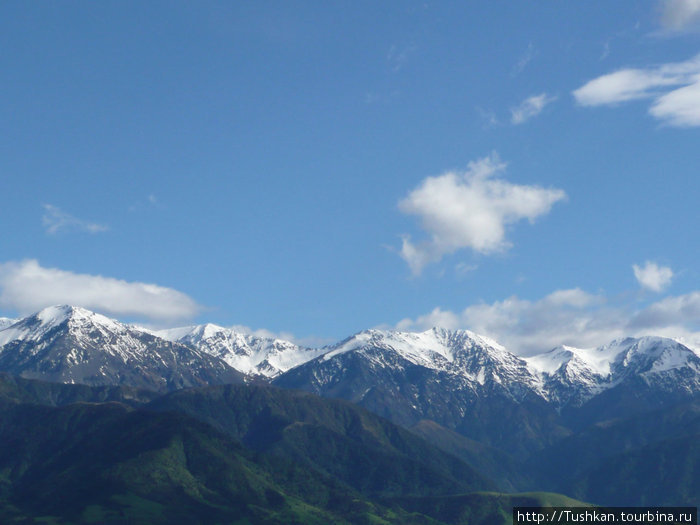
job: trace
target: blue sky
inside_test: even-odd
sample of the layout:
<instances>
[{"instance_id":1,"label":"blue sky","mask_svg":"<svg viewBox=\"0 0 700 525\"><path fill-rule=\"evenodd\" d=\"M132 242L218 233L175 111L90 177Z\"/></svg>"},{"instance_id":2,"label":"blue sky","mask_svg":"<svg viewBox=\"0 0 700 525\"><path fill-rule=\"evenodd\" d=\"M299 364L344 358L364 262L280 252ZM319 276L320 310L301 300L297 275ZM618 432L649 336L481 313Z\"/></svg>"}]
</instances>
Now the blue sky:
<instances>
[{"instance_id":1,"label":"blue sky","mask_svg":"<svg viewBox=\"0 0 700 525\"><path fill-rule=\"evenodd\" d=\"M123 320L168 326L207 321L281 335L311 344L335 340L372 326L420 331L434 324L483 332L524 354L559 344L594 345L619 336L655 333L700 341L699 201L700 193L700 3L695 0L659 2L332 2L3 2L0 6L0 170L4 196L0 210L0 315L16 317L55 303L78 304Z\"/></svg>"}]
</instances>

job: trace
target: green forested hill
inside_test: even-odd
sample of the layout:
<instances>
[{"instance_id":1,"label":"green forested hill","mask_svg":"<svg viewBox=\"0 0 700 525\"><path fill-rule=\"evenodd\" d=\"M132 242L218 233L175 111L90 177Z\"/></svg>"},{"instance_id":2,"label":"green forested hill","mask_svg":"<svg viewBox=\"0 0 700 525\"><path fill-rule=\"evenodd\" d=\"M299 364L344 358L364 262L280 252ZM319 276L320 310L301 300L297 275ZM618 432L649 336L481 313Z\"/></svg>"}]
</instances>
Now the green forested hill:
<instances>
[{"instance_id":1,"label":"green forested hill","mask_svg":"<svg viewBox=\"0 0 700 525\"><path fill-rule=\"evenodd\" d=\"M22 522L21 517L60 523L269 523L363 523L375 521L430 523L429 519L389 511L362 498L357 493L330 477L321 475L283 458L256 454L210 426L183 415L130 409L118 403L94 404L79 403L57 408L24 404L4 408L0 421L0 498L2 523Z\"/></svg>"},{"instance_id":2,"label":"green forested hill","mask_svg":"<svg viewBox=\"0 0 700 525\"><path fill-rule=\"evenodd\" d=\"M655 413L652 421L642 415L596 423L532 458L536 463L520 465L498 451L454 434L428 420L414 429L451 454L408 431L348 402L324 399L309 393L252 385L228 385L188 389L162 395L126 387L94 387L46 383L0 374L0 523L164 523L396 523L488 525L508 522L513 505L573 505L579 502L551 493L506 494L494 492L495 484L459 458L505 476L498 481L517 480L519 467L525 472L519 479L552 490L534 476L551 471L565 474L551 477L553 487L586 501L614 505L693 505L698 493L698 406L694 401Z\"/></svg>"},{"instance_id":3,"label":"green forested hill","mask_svg":"<svg viewBox=\"0 0 700 525\"><path fill-rule=\"evenodd\" d=\"M1 376L0 381L0 508L0 523L204 523L442 523L423 514L407 511L382 500L383 496L445 494L492 486L467 466L402 429L348 403L327 401L307 394L244 386L187 390L151 404L147 410L104 399L134 398L133 390L119 388L109 391L74 385L56 385ZM211 423L188 415L208 406Z\"/></svg>"},{"instance_id":4,"label":"green forested hill","mask_svg":"<svg viewBox=\"0 0 700 525\"><path fill-rule=\"evenodd\" d=\"M229 434L253 450L272 453L279 457L285 457L342 481L367 496L376 497L417 494L424 495L459 493L495 488L495 484L458 459L394 424L348 402L324 399L308 393L257 386L226 385L180 391L161 397L147 406L151 409L177 411L205 421Z\"/></svg>"}]
</instances>

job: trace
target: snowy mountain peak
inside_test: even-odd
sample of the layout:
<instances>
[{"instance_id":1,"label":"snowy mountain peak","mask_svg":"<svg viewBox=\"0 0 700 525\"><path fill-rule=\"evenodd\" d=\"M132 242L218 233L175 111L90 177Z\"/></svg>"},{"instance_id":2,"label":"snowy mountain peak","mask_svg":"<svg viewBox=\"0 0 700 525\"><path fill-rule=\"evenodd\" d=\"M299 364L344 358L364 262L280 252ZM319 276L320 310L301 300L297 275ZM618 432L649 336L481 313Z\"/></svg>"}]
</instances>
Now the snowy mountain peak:
<instances>
[{"instance_id":1,"label":"snowy mountain peak","mask_svg":"<svg viewBox=\"0 0 700 525\"><path fill-rule=\"evenodd\" d=\"M647 337L617 339L607 344L594 348L584 349L567 346L559 346L547 352L524 358L536 372L543 374L553 374L559 371L562 372L572 367L585 368L592 374L605 377L630 367L637 369L652 366L652 363L657 363L656 370L661 370L658 360L663 359L667 366L673 366L672 362L679 366L684 366L690 361L697 357L694 351L681 343L672 339L662 337L646 336Z\"/></svg>"},{"instance_id":2,"label":"snowy mountain peak","mask_svg":"<svg viewBox=\"0 0 700 525\"><path fill-rule=\"evenodd\" d=\"M72 316L87 317L92 313L80 307L68 305L55 305L42 309L33 316L40 320L44 323L59 324Z\"/></svg>"},{"instance_id":3,"label":"snowy mountain peak","mask_svg":"<svg viewBox=\"0 0 700 525\"><path fill-rule=\"evenodd\" d=\"M234 332L232 330L210 323L199 325L193 325L162 330L152 331L153 334L170 341L180 341L182 340L195 341L216 336L216 334L224 332Z\"/></svg>"},{"instance_id":4,"label":"snowy mountain peak","mask_svg":"<svg viewBox=\"0 0 700 525\"><path fill-rule=\"evenodd\" d=\"M648 383L653 383L666 390L683 389L690 391L700 390L700 357L691 349L675 340L661 337L646 336L648 337L618 339L596 348L584 349L562 346L541 354L525 358L529 366L542 378L545 392L549 399L563 405L570 403L580 404L606 389L612 388L629 379L641 378ZM676 370L684 369L680 376L676 376Z\"/></svg>"},{"instance_id":5,"label":"snowy mountain peak","mask_svg":"<svg viewBox=\"0 0 700 525\"><path fill-rule=\"evenodd\" d=\"M0 346L14 340L40 340L49 332L65 324L69 330L74 330L86 332L91 328L98 328L102 330L114 332L124 332L127 328L120 323L100 314L78 307L67 305L56 305L45 308L34 314L18 321L0 332Z\"/></svg>"},{"instance_id":6,"label":"snowy mountain peak","mask_svg":"<svg viewBox=\"0 0 700 525\"><path fill-rule=\"evenodd\" d=\"M433 328L420 333L373 330L363 331L335 345L330 346L320 360L326 362L357 356L378 369L404 368L410 365L417 365L438 374L447 374L461 384L469 384L473 388L500 388L516 398L528 391L539 393L541 380L527 368L527 363L490 339L466 330L448 330L441 328Z\"/></svg>"},{"instance_id":7,"label":"snowy mountain peak","mask_svg":"<svg viewBox=\"0 0 700 525\"><path fill-rule=\"evenodd\" d=\"M238 381L242 375L220 361L193 348L161 339L146 331L129 326L82 308L64 305L59 305L46 308L0 331L0 369L29 378L39 378L70 383L84 383L96 385L127 384L158 390L162 390L227 381Z\"/></svg>"},{"instance_id":8,"label":"snowy mountain peak","mask_svg":"<svg viewBox=\"0 0 700 525\"><path fill-rule=\"evenodd\" d=\"M524 358L530 367L539 374L553 374L559 371L564 372L572 367L589 370L591 374L602 375L608 375L610 371L610 367L609 356L604 353L597 353L597 349L583 349L565 345L561 345L544 353Z\"/></svg>"},{"instance_id":9,"label":"snowy mountain peak","mask_svg":"<svg viewBox=\"0 0 700 525\"><path fill-rule=\"evenodd\" d=\"M201 337L205 338L214 336L219 333L224 332L226 329L223 327L209 323L205 323L207 324L201 325L195 333Z\"/></svg>"},{"instance_id":10,"label":"snowy mountain peak","mask_svg":"<svg viewBox=\"0 0 700 525\"><path fill-rule=\"evenodd\" d=\"M452 330L436 327L417 333L375 329L361 331L336 344L320 348L305 348L285 340L262 337L209 323L153 332L126 325L80 307L58 305L46 308L26 318L0 326L0 357L9 363L13 353L18 353L15 360L28 359L38 362L51 354L52 366L70 367L81 366L98 376L107 374L106 370L95 371L89 363L109 359L128 368L148 357L165 363L162 351L179 353L185 359L217 359L244 374L275 378L302 365L323 368L323 381L334 382L334 376L349 367L368 367L374 374L407 372L431 375L439 381L453 382L453 388L465 388L473 392L500 391L515 399L522 399L531 392L560 406L582 403L599 393L636 377L667 389L680 388L690 391L700 391L700 357L696 351L676 340L660 337L623 338L595 348L579 348L562 345L541 354L521 358L489 338L467 330Z\"/></svg>"},{"instance_id":11,"label":"snowy mountain peak","mask_svg":"<svg viewBox=\"0 0 700 525\"><path fill-rule=\"evenodd\" d=\"M36 314L37 319L48 325L56 326L67 320L73 326L80 326L88 323L103 326L115 330L125 326L116 321L101 314L79 307L67 305L56 305L58 306L47 307Z\"/></svg>"},{"instance_id":12,"label":"snowy mountain peak","mask_svg":"<svg viewBox=\"0 0 700 525\"><path fill-rule=\"evenodd\" d=\"M254 335L242 333L233 329L210 324L206 324L154 332L154 334L165 339L186 344L221 359L234 368L244 373L269 377L274 377L323 353L324 349L313 349L301 347L291 342L279 339L259 337Z\"/></svg>"},{"instance_id":13,"label":"snowy mountain peak","mask_svg":"<svg viewBox=\"0 0 700 525\"><path fill-rule=\"evenodd\" d=\"M330 363L348 356L359 356L376 367L388 369L407 366L406 362L440 373L446 373L478 388L498 385L517 398L531 392L550 400L561 406L571 403L580 404L600 392L615 386L629 377L640 376L648 381L657 381L669 385L673 383L668 371L687 368L692 369L694 379L684 389L700 390L700 360L694 351L672 339L649 337L620 339L597 348L579 348L563 345L541 354L525 358L518 357L490 339L466 330L446 330L439 327L418 333L374 330L362 331L327 349L319 361ZM347 365L337 364L341 369Z\"/></svg>"},{"instance_id":14,"label":"snowy mountain peak","mask_svg":"<svg viewBox=\"0 0 700 525\"><path fill-rule=\"evenodd\" d=\"M443 328L435 327L423 332L384 331L375 329L362 331L333 346L327 347L328 351L324 356L325 361L345 352L361 350L372 347L395 351L403 357L413 363L433 368L441 362L452 363L460 355L480 353L495 361L503 361L515 356L497 343L487 338L466 330L448 330Z\"/></svg>"},{"instance_id":15,"label":"snowy mountain peak","mask_svg":"<svg viewBox=\"0 0 700 525\"><path fill-rule=\"evenodd\" d=\"M612 365L618 373L623 372L641 374L652 374L685 367L690 367L700 370L700 359L693 350L673 339L653 336L648 336L635 339L631 338L615 341L604 347L610 352L616 352Z\"/></svg>"}]
</instances>

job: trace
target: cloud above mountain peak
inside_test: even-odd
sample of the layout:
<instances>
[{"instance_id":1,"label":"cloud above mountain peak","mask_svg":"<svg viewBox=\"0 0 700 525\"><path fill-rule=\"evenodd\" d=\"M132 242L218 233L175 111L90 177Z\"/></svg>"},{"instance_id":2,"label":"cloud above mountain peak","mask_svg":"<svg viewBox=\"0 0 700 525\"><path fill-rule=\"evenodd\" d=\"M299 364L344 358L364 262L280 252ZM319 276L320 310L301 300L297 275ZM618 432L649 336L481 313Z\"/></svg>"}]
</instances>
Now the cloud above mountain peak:
<instances>
[{"instance_id":1,"label":"cloud above mountain peak","mask_svg":"<svg viewBox=\"0 0 700 525\"><path fill-rule=\"evenodd\" d=\"M157 321L172 321L194 317L202 308L187 295L174 289L148 283L132 282L99 275L81 274L55 268L42 267L36 259L0 263L0 306L25 314L56 304L69 304L79 306L117 316L130 316Z\"/></svg>"}]
</instances>

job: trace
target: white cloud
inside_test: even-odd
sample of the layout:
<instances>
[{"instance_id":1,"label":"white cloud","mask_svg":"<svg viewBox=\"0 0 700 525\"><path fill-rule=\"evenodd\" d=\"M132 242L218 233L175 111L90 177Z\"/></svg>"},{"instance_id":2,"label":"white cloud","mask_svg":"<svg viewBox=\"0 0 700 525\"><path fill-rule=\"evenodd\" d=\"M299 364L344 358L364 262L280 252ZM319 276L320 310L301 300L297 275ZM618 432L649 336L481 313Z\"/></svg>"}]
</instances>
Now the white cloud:
<instances>
[{"instance_id":1,"label":"white cloud","mask_svg":"<svg viewBox=\"0 0 700 525\"><path fill-rule=\"evenodd\" d=\"M665 298L636 313L630 322L630 326L635 327L661 328L668 327L684 326L689 325L692 327L700 322L700 291L695 291L690 293L679 296L673 296Z\"/></svg>"},{"instance_id":2,"label":"white cloud","mask_svg":"<svg viewBox=\"0 0 700 525\"><path fill-rule=\"evenodd\" d=\"M604 296L591 294L577 288L556 291L536 301L521 299L515 296L490 304L484 303L469 306L459 313L438 308L415 319L404 319L395 326L400 330L425 330L437 325L450 329L467 329L492 338L517 354L528 355L543 352L562 344L578 347L596 347L619 337L651 335L682 338L694 344L700 341L700 292L693 292L685 295L666 298L638 311L629 305L611 306Z\"/></svg>"},{"instance_id":3,"label":"white cloud","mask_svg":"<svg viewBox=\"0 0 700 525\"><path fill-rule=\"evenodd\" d=\"M700 28L700 0L663 0L662 5L663 9L661 17L661 24L664 29L671 31L680 31L691 30Z\"/></svg>"},{"instance_id":4,"label":"white cloud","mask_svg":"<svg viewBox=\"0 0 700 525\"><path fill-rule=\"evenodd\" d=\"M420 218L422 227L429 235L429 239L415 245L407 235L403 236L400 254L409 265L414 275L419 275L427 264L439 261L443 256L464 248L469 248L485 254L501 251L511 246L506 239L506 227L523 219L527 219L531 222L541 215L548 213L554 203L564 199L567 195L562 190L512 184L497 177L505 170L506 166L495 154L475 162L470 162L465 172L448 172L438 176L427 178L404 199L399 202L398 207L405 214L416 215Z\"/></svg>"},{"instance_id":5,"label":"white cloud","mask_svg":"<svg viewBox=\"0 0 700 525\"><path fill-rule=\"evenodd\" d=\"M634 100L653 99L649 111L652 116L666 123L676 126L700 126L700 54L685 62L673 63L642 69L623 69L595 78L574 91L573 95L579 105L586 106L612 105Z\"/></svg>"},{"instance_id":6,"label":"white cloud","mask_svg":"<svg viewBox=\"0 0 700 525\"><path fill-rule=\"evenodd\" d=\"M556 100L556 96L549 96L545 93L532 96L526 99L517 107L511 109L511 123L517 125L525 122L531 118L538 115L546 106Z\"/></svg>"},{"instance_id":7,"label":"white cloud","mask_svg":"<svg viewBox=\"0 0 700 525\"><path fill-rule=\"evenodd\" d=\"M693 84L674 90L657 98L650 109L650 113L655 117L672 125L679 127L685 127L700 126L700 75L698 75Z\"/></svg>"},{"instance_id":8,"label":"white cloud","mask_svg":"<svg viewBox=\"0 0 700 525\"><path fill-rule=\"evenodd\" d=\"M633 265L634 276L642 287L656 292L660 292L670 284L674 274L670 267L659 266L655 263L650 261L646 261L644 266Z\"/></svg>"},{"instance_id":9,"label":"white cloud","mask_svg":"<svg viewBox=\"0 0 700 525\"><path fill-rule=\"evenodd\" d=\"M201 308L195 301L185 294L176 290L152 284L137 282L129 282L99 275L79 274L55 268L43 268L35 259L16 262L0 263L0 306L25 314L31 313L44 307L56 304L69 304L83 307L116 316L135 316L160 321L171 321L190 318L197 314Z\"/></svg>"},{"instance_id":10,"label":"white cloud","mask_svg":"<svg viewBox=\"0 0 700 525\"><path fill-rule=\"evenodd\" d=\"M109 230L107 226L82 220L75 217L63 211L58 207L48 204L43 204L44 214L42 218L42 222L48 234L55 234L64 231L81 231L91 233L97 233Z\"/></svg>"},{"instance_id":11,"label":"white cloud","mask_svg":"<svg viewBox=\"0 0 700 525\"><path fill-rule=\"evenodd\" d=\"M630 69L624 69L595 78L573 92L575 98L578 103L584 106L608 105L652 96L652 89L667 85L675 85L674 81L666 79L662 76L649 71Z\"/></svg>"}]
</instances>

